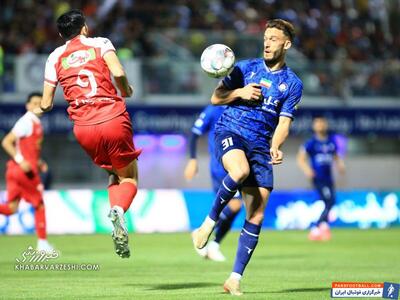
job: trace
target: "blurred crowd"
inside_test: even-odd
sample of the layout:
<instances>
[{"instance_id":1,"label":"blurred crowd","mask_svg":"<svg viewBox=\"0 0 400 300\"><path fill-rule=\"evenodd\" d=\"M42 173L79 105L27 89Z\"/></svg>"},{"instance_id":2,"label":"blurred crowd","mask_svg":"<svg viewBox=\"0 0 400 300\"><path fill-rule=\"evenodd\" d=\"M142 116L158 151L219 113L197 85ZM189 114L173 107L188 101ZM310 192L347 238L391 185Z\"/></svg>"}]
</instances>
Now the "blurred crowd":
<instances>
[{"instance_id":1,"label":"blurred crowd","mask_svg":"<svg viewBox=\"0 0 400 300\"><path fill-rule=\"evenodd\" d=\"M295 26L297 31L295 59L302 67L300 73L304 72L308 92L318 94L322 91L326 94L347 97L347 94L370 96L386 94L391 95L400 95L400 74L399 70L400 48L400 0L234 0L102 0L65 1L49 0L2 0L0 15L0 44L5 54L48 53L63 43L56 32L55 21L59 15L71 8L81 8L86 15L92 35L109 37L119 49L119 55L123 58L139 57L143 58L184 57L188 56L197 57L205 46L215 41L221 41L233 47L238 57L257 56L261 53L261 35L268 20L274 18L281 18L291 21Z\"/></svg>"}]
</instances>

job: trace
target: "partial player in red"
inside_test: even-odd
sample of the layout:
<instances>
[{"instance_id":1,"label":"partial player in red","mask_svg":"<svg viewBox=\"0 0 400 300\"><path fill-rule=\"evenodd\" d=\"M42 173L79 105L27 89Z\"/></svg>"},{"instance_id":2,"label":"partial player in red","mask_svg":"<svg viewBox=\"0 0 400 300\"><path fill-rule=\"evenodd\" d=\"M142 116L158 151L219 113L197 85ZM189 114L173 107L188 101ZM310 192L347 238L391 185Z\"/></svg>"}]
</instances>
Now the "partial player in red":
<instances>
[{"instance_id":1,"label":"partial player in red","mask_svg":"<svg viewBox=\"0 0 400 300\"><path fill-rule=\"evenodd\" d=\"M134 90L129 84L124 70L116 54L115 49L109 39L100 37L88 38L89 30L83 14L80 10L72 10L58 17L57 24L59 34L67 42L52 52L47 61L45 71L45 78L42 101L38 112L46 112L52 109L55 91L58 83L62 86L65 100L69 103L68 111L70 118L74 123L73 131L81 146L98 166L109 172L109 198L111 206L109 217L114 227L112 234L116 253L123 258L129 257L128 233L125 223L124 216L137 192L137 179L138 175L137 160L141 150L136 150L133 143L133 132L130 118L123 97L130 97ZM117 90L112 81L112 74L122 96L118 95Z\"/></svg>"},{"instance_id":2,"label":"partial player in red","mask_svg":"<svg viewBox=\"0 0 400 300\"><path fill-rule=\"evenodd\" d=\"M39 172L41 168L47 168L46 163L40 159L41 151L41 146L43 139L43 129L39 118L37 114L33 113L34 109L39 107L42 97L41 93L31 93L28 97L26 103L27 112L18 120L10 132L4 138L2 142L2 146L12 159L7 162L6 175L7 197L7 203L0 204L0 214L9 216L17 212L20 200L23 199L31 204L34 209L35 226L38 239L37 250L41 250L49 252L53 250L52 246L48 243L46 235L46 229L45 208L43 198L43 187L40 177Z\"/></svg>"}]
</instances>

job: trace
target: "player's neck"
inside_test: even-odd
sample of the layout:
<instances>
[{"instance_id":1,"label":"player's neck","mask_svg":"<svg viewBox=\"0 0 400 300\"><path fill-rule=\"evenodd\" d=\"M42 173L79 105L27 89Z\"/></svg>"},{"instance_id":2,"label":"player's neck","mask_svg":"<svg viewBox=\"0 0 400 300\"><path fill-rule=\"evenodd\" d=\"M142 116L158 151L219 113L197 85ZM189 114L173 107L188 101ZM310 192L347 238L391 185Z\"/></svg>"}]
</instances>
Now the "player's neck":
<instances>
[{"instance_id":1,"label":"player's neck","mask_svg":"<svg viewBox=\"0 0 400 300\"><path fill-rule=\"evenodd\" d=\"M274 71L280 70L285 64L285 61L283 60L271 62L267 62L265 59L264 61L269 70L273 72Z\"/></svg>"},{"instance_id":2,"label":"player's neck","mask_svg":"<svg viewBox=\"0 0 400 300\"><path fill-rule=\"evenodd\" d=\"M315 134L318 140L326 140L328 136L328 134L326 133L317 133Z\"/></svg>"}]
</instances>

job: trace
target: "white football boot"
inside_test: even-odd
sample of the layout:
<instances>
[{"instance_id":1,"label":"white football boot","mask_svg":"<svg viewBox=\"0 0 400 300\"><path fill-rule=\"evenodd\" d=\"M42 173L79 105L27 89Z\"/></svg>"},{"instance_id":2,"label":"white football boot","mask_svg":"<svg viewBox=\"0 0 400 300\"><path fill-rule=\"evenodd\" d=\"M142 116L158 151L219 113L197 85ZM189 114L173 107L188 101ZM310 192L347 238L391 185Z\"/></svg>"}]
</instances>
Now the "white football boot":
<instances>
[{"instance_id":1,"label":"white football boot","mask_svg":"<svg viewBox=\"0 0 400 300\"><path fill-rule=\"evenodd\" d=\"M114 227L112 234L112 238L114 242L114 245L116 254L122 258L130 258L130 251L128 241L128 232L125 223L123 210L119 206L115 206L111 208L108 216L112 223Z\"/></svg>"},{"instance_id":2,"label":"white football boot","mask_svg":"<svg viewBox=\"0 0 400 300\"><path fill-rule=\"evenodd\" d=\"M195 250L198 255L203 258L207 258L208 248L208 243L204 248L200 249L199 249L196 247L194 247Z\"/></svg>"},{"instance_id":3,"label":"white football boot","mask_svg":"<svg viewBox=\"0 0 400 300\"><path fill-rule=\"evenodd\" d=\"M192 232L192 237L193 243L195 248L200 249L204 248L206 245L211 234L212 233L215 226L216 222L211 219L207 216L201 226Z\"/></svg>"},{"instance_id":4,"label":"white football boot","mask_svg":"<svg viewBox=\"0 0 400 300\"><path fill-rule=\"evenodd\" d=\"M227 259L225 257L220 250L220 246L217 242L213 241L212 241L208 243L206 249L207 247L207 258L209 258L211 260L218 262L223 262Z\"/></svg>"},{"instance_id":5,"label":"white football boot","mask_svg":"<svg viewBox=\"0 0 400 300\"><path fill-rule=\"evenodd\" d=\"M37 251L46 251L44 252L49 253L53 252L54 248L46 239L38 239L37 246Z\"/></svg>"},{"instance_id":6,"label":"white football boot","mask_svg":"<svg viewBox=\"0 0 400 300\"><path fill-rule=\"evenodd\" d=\"M225 282L223 286L223 288L226 293L229 293L234 296L240 296L244 294L241 291L240 284L240 280L234 279L236 278L229 277Z\"/></svg>"}]
</instances>

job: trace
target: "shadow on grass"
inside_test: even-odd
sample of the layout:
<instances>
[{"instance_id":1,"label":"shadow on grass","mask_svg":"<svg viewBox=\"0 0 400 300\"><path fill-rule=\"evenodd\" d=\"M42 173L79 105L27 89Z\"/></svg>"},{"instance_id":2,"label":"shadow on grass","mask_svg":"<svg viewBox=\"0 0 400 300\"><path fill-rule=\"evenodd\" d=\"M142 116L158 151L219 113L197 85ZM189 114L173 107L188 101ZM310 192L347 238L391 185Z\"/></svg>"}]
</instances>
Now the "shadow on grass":
<instances>
[{"instance_id":1,"label":"shadow on grass","mask_svg":"<svg viewBox=\"0 0 400 300\"><path fill-rule=\"evenodd\" d=\"M290 293L307 292L313 292L330 291L331 289L332 288L324 287L321 287L317 288L303 288L291 289L279 290L281 291L269 292L272 293Z\"/></svg>"},{"instance_id":2,"label":"shadow on grass","mask_svg":"<svg viewBox=\"0 0 400 300\"><path fill-rule=\"evenodd\" d=\"M153 285L148 287L147 290L178 290L183 289L200 288L216 286L219 286L219 284L213 283L195 282L189 283L191 282L187 283L177 283L161 284Z\"/></svg>"},{"instance_id":3,"label":"shadow on grass","mask_svg":"<svg viewBox=\"0 0 400 300\"><path fill-rule=\"evenodd\" d=\"M292 289L288 289L277 291L252 291L246 292L246 290L244 290L244 293L247 294L276 294L293 293L312 292L330 291L330 288L327 288L323 287L321 288L302 288Z\"/></svg>"},{"instance_id":4,"label":"shadow on grass","mask_svg":"<svg viewBox=\"0 0 400 300\"><path fill-rule=\"evenodd\" d=\"M257 259L274 260L283 260L300 259L305 258L311 256L307 254L275 254L277 255L271 254L266 254L264 255L257 255Z\"/></svg>"}]
</instances>

